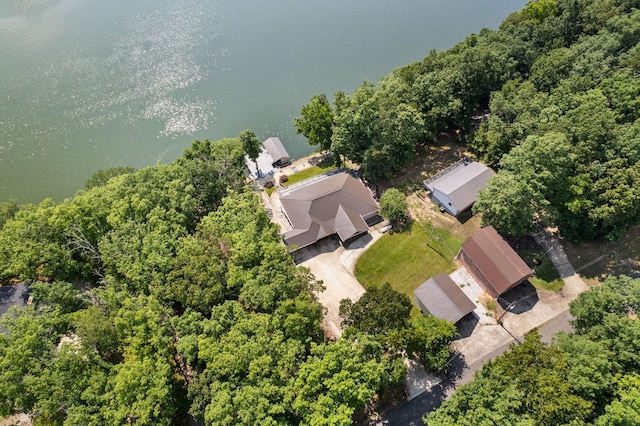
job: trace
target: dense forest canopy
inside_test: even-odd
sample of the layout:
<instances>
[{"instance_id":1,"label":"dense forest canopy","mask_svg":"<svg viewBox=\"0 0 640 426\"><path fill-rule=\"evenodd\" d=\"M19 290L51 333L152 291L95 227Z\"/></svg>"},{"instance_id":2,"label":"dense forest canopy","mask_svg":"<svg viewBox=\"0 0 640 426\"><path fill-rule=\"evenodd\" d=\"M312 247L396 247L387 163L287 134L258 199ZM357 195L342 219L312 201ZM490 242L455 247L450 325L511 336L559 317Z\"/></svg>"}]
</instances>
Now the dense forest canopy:
<instances>
[{"instance_id":1,"label":"dense forest canopy","mask_svg":"<svg viewBox=\"0 0 640 426\"><path fill-rule=\"evenodd\" d=\"M252 148L253 132L243 132L239 138L195 143L172 165L161 164L137 171L125 169L98 172L83 191L58 205L48 199L34 207L3 203L0 236L0 280L32 280L33 305L11 309L0 322L9 335L0 334L0 416L25 412L42 424L114 425L131 424L187 424L188 414L207 424L351 424L353 414L378 392L403 380L405 369L398 354L390 355L376 339L357 333L334 344L326 344L320 325L324 312L312 291L322 287L307 270L296 267L256 194L243 187L244 146Z\"/></svg>"},{"instance_id":2,"label":"dense forest canopy","mask_svg":"<svg viewBox=\"0 0 640 426\"><path fill-rule=\"evenodd\" d=\"M405 372L400 353L414 354L435 370L447 363L447 344L455 332L452 325L428 317L406 318L407 302L383 287L342 308L349 329L337 343L326 343L320 326L324 312L313 292L322 287L307 270L296 267L255 194L243 187L244 155L256 156L257 137L247 130L237 138L195 142L177 161L136 171L126 168L98 172L73 199L22 206L12 202L0 203L0 282L32 281L33 305L11 309L0 323L9 333L0 335L0 416L26 411L41 424L186 424L189 415L206 424L283 424L346 425L374 394L402 381ZM357 162L371 179L384 178L413 160L421 144L428 144L441 132L455 132L470 149L500 172L480 195L475 210L504 234L525 234L537 224L556 224L570 238L617 237L640 218L640 8L639 0L535 0L506 20L498 31L482 30L448 51L430 53L424 60L395 70L376 84L366 82L352 94L337 92L332 105L320 94L304 107L296 125L311 143ZM431 424L638 424L638 281L612 277L602 289L590 291L572 305L577 333L561 336L548 348L532 333L524 344L493 363L427 421ZM478 111L487 117L475 130L471 119ZM394 298L396 311L378 302L380 298ZM377 318L366 315L371 306Z\"/></svg>"},{"instance_id":3,"label":"dense forest canopy","mask_svg":"<svg viewBox=\"0 0 640 426\"><path fill-rule=\"evenodd\" d=\"M318 144L361 164L364 173L371 179L384 179L413 160L420 146L431 142L441 131L453 134L482 160L501 171L481 195L474 211L483 213L484 223L493 225L504 235L524 235L539 224L559 226L564 235L573 239L618 238L627 226L640 220L640 22L640 2L632 0L536 0L505 20L498 31L484 30L445 52L432 52L420 62L396 69L376 84L365 82L352 95L336 92L331 117L327 112L326 97L315 96L294 122L311 143ZM475 130L474 116L487 117ZM325 129L308 134L307 129Z\"/></svg>"}]
</instances>

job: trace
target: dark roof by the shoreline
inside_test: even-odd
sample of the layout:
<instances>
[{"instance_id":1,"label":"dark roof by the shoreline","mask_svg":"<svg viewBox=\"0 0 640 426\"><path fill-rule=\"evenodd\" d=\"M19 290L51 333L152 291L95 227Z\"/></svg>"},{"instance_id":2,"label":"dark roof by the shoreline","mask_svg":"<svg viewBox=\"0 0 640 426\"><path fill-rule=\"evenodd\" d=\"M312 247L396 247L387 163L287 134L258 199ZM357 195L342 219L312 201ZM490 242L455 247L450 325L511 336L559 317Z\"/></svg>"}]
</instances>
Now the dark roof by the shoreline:
<instances>
[{"instance_id":1,"label":"dark roof by the shoreline","mask_svg":"<svg viewBox=\"0 0 640 426\"><path fill-rule=\"evenodd\" d=\"M278 137L271 137L262 142L264 148L270 155L274 161L288 162L290 157L286 149Z\"/></svg>"}]
</instances>

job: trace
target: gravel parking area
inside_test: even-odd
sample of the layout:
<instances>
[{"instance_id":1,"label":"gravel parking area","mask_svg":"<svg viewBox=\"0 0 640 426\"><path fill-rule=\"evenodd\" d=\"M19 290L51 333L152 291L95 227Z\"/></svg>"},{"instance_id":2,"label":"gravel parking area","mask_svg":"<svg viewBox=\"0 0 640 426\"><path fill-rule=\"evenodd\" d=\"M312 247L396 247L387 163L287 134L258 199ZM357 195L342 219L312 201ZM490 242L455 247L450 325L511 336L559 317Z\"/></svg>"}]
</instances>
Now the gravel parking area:
<instances>
[{"instance_id":1,"label":"gravel parking area","mask_svg":"<svg viewBox=\"0 0 640 426\"><path fill-rule=\"evenodd\" d=\"M476 306L473 312L475 314L476 318L480 324L496 324L495 320L487 314L487 310L481 302L481 296L484 291L480 286L472 275L468 272L466 268L462 267L450 274L451 279L456 283L467 296Z\"/></svg>"}]
</instances>

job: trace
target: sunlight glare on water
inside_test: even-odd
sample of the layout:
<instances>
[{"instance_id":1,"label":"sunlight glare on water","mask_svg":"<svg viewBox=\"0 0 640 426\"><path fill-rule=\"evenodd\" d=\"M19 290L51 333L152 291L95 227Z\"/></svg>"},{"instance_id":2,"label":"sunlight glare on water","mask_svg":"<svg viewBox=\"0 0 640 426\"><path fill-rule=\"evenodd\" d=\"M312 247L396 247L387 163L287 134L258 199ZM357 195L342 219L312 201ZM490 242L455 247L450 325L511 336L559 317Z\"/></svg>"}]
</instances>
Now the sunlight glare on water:
<instances>
[{"instance_id":1,"label":"sunlight glare on water","mask_svg":"<svg viewBox=\"0 0 640 426\"><path fill-rule=\"evenodd\" d=\"M421 59L431 48L444 49L462 40L467 34L487 26L496 28L502 19L525 4L526 0L355 0L347 2L340 0L301 1L297 0L111 0L102 2L86 0L0 0L0 202L14 198L21 202L38 202L47 196L59 201L79 190L95 170L118 166L142 167L175 159L194 139L234 137L243 129L253 128L259 137L280 136L293 158L308 154L312 149L290 124L310 97L318 92L330 95L339 90L351 92L365 79L375 80L398 66Z\"/></svg>"}]
</instances>

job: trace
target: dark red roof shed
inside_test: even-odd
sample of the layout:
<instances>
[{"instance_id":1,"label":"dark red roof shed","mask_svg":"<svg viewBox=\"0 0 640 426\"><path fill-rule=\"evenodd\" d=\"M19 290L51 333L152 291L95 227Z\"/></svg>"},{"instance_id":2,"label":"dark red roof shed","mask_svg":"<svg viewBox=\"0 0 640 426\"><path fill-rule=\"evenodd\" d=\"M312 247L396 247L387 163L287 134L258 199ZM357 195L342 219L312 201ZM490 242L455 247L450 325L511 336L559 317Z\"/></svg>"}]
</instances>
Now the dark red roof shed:
<instances>
[{"instance_id":1,"label":"dark red roof shed","mask_svg":"<svg viewBox=\"0 0 640 426\"><path fill-rule=\"evenodd\" d=\"M456 258L476 279L483 288L494 297L498 296L528 279L534 274L524 261L498 233L492 226L481 229L464 242Z\"/></svg>"}]
</instances>

